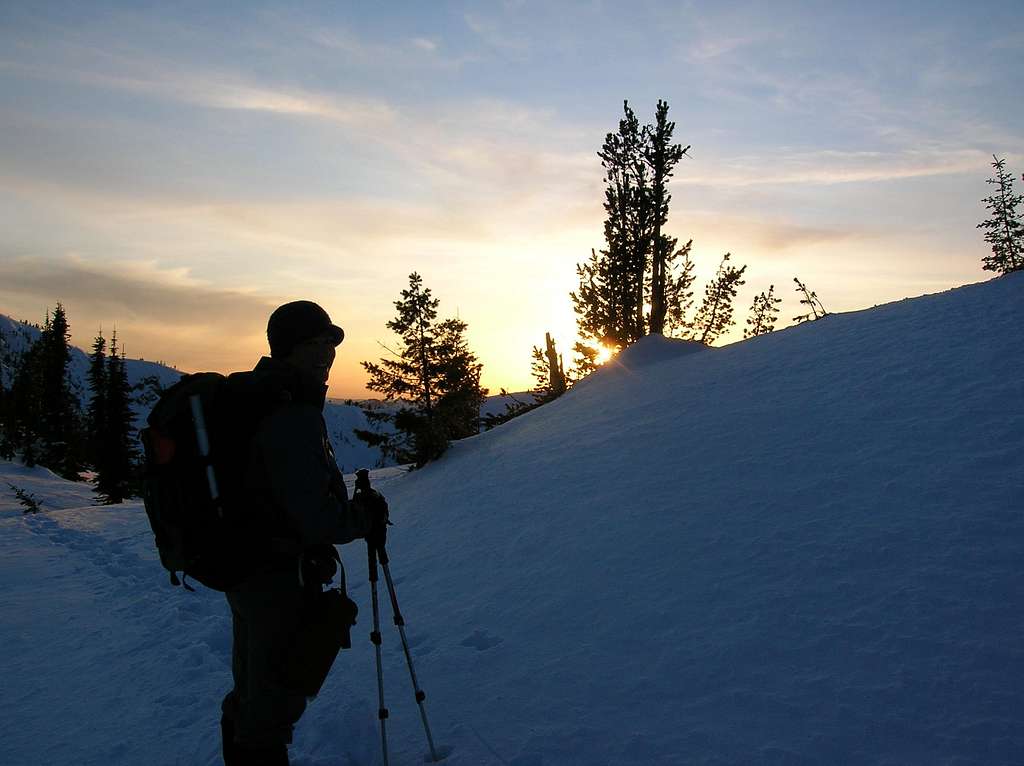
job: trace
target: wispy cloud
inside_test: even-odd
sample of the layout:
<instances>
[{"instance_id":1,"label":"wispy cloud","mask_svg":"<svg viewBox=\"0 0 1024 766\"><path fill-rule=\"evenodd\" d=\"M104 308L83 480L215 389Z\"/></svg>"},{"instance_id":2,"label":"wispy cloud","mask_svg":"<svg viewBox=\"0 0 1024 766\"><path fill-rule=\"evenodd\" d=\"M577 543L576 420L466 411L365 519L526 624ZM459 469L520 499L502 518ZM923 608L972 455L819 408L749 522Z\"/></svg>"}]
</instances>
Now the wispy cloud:
<instances>
[{"instance_id":1,"label":"wispy cloud","mask_svg":"<svg viewBox=\"0 0 1024 766\"><path fill-rule=\"evenodd\" d=\"M763 32L758 34L736 35L719 35L703 34L694 41L685 45L683 51L686 58L693 62L702 63L733 53L743 48L772 39L779 39L779 35L771 32Z\"/></svg>"},{"instance_id":2,"label":"wispy cloud","mask_svg":"<svg viewBox=\"0 0 1024 766\"><path fill-rule=\"evenodd\" d=\"M971 149L940 149L928 151L856 152L829 150L805 152L782 152L763 155L724 157L702 167L699 161L687 165L672 181L673 185L707 185L737 187L768 185L825 185L859 183L872 183L965 173L983 173L990 159L983 151Z\"/></svg>"},{"instance_id":3,"label":"wispy cloud","mask_svg":"<svg viewBox=\"0 0 1024 766\"><path fill-rule=\"evenodd\" d=\"M287 26L295 36L312 43L316 49L305 53L317 56L317 49L336 58L340 55L348 65L378 71L382 63L386 63L389 68L397 71L427 68L439 70L457 70L476 59L474 55L466 53L454 53L447 50L442 41L434 37L420 36L384 41L374 40L358 35L347 27L338 25L325 26L318 23L311 23L298 17L282 18L279 14L276 19Z\"/></svg>"},{"instance_id":4,"label":"wispy cloud","mask_svg":"<svg viewBox=\"0 0 1024 766\"><path fill-rule=\"evenodd\" d=\"M769 252L774 254L814 246L830 245L863 237L868 233L864 230L857 230L851 227L830 227L808 225L784 220L738 215L728 215L706 210L687 210L682 217L688 229L694 231L695 244L705 235L713 233L716 240L727 238L730 242L727 248L739 251Z\"/></svg>"},{"instance_id":5,"label":"wispy cloud","mask_svg":"<svg viewBox=\"0 0 1024 766\"><path fill-rule=\"evenodd\" d=\"M531 44L529 39L520 34L513 33L496 18L484 15L478 12L465 13L463 17L467 27L485 44L489 47L504 53L519 56L524 56L531 50Z\"/></svg>"},{"instance_id":6,"label":"wispy cloud","mask_svg":"<svg viewBox=\"0 0 1024 766\"><path fill-rule=\"evenodd\" d=\"M240 317L266 316L267 307L273 308L266 298L213 286L191 278L187 268L160 269L155 263L135 260L111 263L102 267L79 256L71 255L60 258L44 258L7 255L0 260L0 294L7 300L26 294L51 301L54 295L65 296L64 301L86 303L113 317L137 318L144 316L159 322L173 322L177 325L198 328L214 323L229 324Z\"/></svg>"},{"instance_id":7,"label":"wispy cloud","mask_svg":"<svg viewBox=\"0 0 1024 766\"><path fill-rule=\"evenodd\" d=\"M340 124L375 129L395 118L395 109L385 101L335 93L317 92L295 87L257 85L231 73L214 71L190 72L181 68L165 67L158 62L139 60L120 63L117 73L80 69L60 68L49 65L26 65L8 60L0 62L0 68L18 71L22 74L44 79L73 82L94 87L126 91L143 97L169 100L211 108L266 112L282 115L322 119ZM119 72L134 72L130 76Z\"/></svg>"}]
</instances>

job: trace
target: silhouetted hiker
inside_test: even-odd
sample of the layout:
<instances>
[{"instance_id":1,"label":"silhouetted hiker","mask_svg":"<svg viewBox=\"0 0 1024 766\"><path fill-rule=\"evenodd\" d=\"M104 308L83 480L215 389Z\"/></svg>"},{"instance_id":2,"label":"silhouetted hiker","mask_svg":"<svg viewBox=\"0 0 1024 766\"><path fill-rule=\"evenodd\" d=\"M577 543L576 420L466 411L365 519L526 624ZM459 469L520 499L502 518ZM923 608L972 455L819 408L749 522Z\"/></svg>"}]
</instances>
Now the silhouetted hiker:
<instances>
[{"instance_id":1,"label":"silhouetted hiker","mask_svg":"<svg viewBox=\"0 0 1024 766\"><path fill-rule=\"evenodd\" d=\"M271 401L268 411L252 413L259 422L245 458L244 496L253 520L274 543L252 575L226 593L233 621L232 672L235 685L222 702L223 757L227 766L276 766L288 764L287 746L292 740L293 727L305 709L308 682L295 683L294 668L307 660L296 645L308 640L310 630L333 631L338 627L315 614L324 602L322 585L331 581L340 559L333 545L364 537L383 536L385 520L375 510L350 501L332 450L322 415L329 371L345 334L319 305L305 300L281 305L270 317L267 329L271 355L261 359L252 372L231 376L238 390L252 390L252 401ZM335 642L336 635L313 637L314 642ZM352 620L355 606L335 590L332 594L350 604ZM321 673L325 674L335 655L331 652Z\"/></svg>"}]
</instances>

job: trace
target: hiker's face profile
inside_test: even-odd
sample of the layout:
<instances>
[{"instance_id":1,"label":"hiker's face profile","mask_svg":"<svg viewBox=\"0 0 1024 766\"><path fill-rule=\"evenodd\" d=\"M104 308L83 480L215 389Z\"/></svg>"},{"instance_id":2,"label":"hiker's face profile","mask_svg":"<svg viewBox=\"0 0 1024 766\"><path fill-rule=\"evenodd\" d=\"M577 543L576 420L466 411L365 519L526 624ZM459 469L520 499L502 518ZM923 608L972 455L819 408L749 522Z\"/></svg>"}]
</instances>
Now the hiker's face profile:
<instances>
[{"instance_id":1,"label":"hiker's face profile","mask_svg":"<svg viewBox=\"0 0 1024 766\"><path fill-rule=\"evenodd\" d=\"M289 356L285 360L292 366L297 368L307 375L318 381L326 383L336 355L333 335L327 332L321 335L307 340L297 345Z\"/></svg>"}]
</instances>

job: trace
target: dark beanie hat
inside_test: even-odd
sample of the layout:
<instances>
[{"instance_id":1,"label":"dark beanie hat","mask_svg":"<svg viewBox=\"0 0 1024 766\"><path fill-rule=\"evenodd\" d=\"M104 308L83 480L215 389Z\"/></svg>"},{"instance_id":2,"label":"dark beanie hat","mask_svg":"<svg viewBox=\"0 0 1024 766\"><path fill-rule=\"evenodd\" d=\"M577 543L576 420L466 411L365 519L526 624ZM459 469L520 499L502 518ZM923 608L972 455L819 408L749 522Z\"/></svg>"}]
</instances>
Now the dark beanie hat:
<instances>
[{"instance_id":1,"label":"dark beanie hat","mask_svg":"<svg viewBox=\"0 0 1024 766\"><path fill-rule=\"evenodd\" d=\"M344 338L344 330L332 323L326 311L316 303L304 300L287 303L274 310L268 321L267 334L272 357L280 358L288 356L298 344L327 332L333 334L335 346L340 344Z\"/></svg>"}]
</instances>

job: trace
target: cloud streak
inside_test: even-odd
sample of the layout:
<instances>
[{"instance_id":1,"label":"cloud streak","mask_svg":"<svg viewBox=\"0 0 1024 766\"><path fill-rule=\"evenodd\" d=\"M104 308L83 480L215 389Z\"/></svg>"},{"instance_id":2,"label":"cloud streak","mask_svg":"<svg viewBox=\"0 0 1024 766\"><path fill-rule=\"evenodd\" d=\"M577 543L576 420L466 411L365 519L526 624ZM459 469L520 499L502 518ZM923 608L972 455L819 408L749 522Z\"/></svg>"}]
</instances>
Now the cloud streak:
<instances>
[{"instance_id":1,"label":"cloud streak","mask_svg":"<svg viewBox=\"0 0 1024 766\"><path fill-rule=\"evenodd\" d=\"M990 160L987 154L978 149L936 149L928 151L855 152L832 150L823 150L808 152L781 152L768 155L746 155L717 159L701 168L700 160L684 165L672 182L673 186L702 185L741 187L772 185L825 185L885 182L966 173L983 173Z\"/></svg>"},{"instance_id":2,"label":"cloud streak","mask_svg":"<svg viewBox=\"0 0 1024 766\"><path fill-rule=\"evenodd\" d=\"M30 296L44 302L53 300L53 296L66 296L65 300L81 302L113 317L137 318L146 317L156 322L183 324L199 329L211 324L234 324L240 318L265 317L268 308L274 308L266 298L207 285L189 278L186 269L161 270L150 264L132 261L101 268L78 257L48 258L5 255L0 261L0 294L7 302Z\"/></svg>"}]
</instances>

